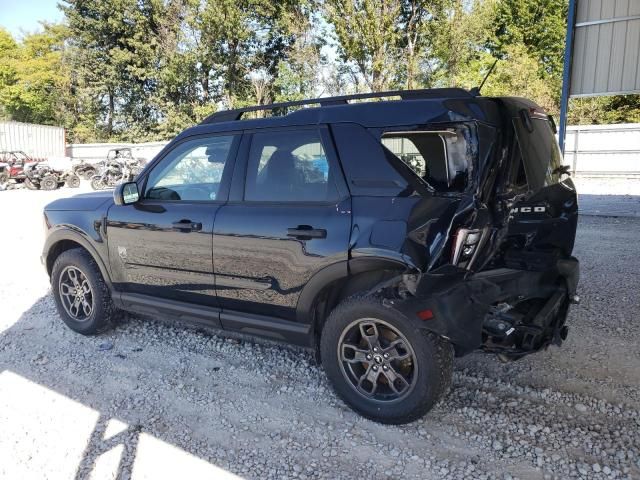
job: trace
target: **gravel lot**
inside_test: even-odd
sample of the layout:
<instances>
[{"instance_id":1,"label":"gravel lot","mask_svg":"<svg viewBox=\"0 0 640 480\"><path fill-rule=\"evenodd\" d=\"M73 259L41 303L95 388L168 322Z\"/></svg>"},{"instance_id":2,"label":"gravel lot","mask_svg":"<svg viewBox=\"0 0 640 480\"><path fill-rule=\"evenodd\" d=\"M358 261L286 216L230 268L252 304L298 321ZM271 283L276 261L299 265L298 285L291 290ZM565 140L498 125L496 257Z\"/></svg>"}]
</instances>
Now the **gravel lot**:
<instances>
[{"instance_id":1,"label":"gravel lot","mask_svg":"<svg viewBox=\"0 0 640 480\"><path fill-rule=\"evenodd\" d=\"M323 373L306 352L282 346L229 339L177 326L131 317L113 331L96 337L83 337L67 329L56 315L45 272L38 261L42 243L42 206L55 197L77 193L66 188L55 192L0 191L0 242L4 259L0 275L0 478L236 478L438 478L640 478L640 256L640 218L582 216L575 253L582 262L581 304L572 310L567 344L513 363L503 364L493 357L476 354L457 361L451 394L424 419L402 427L382 426L357 416L334 396ZM638 201L638 183L627 192L631 202ZM602 195L603 186L591 190Z\"/></svg>"}]
</instances>

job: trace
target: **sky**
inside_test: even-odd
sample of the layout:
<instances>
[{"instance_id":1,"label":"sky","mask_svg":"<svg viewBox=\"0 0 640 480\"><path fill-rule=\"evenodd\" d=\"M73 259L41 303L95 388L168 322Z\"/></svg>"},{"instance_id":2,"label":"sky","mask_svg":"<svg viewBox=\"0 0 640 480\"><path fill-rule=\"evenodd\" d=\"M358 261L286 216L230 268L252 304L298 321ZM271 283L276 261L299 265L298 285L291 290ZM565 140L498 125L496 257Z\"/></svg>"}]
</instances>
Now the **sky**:
<instances>
[{"instance_id":1,"label":"sky","mask_svg":"<svg viewBox=\"0 0 640 480\"><path fill-rule=\"evenodd\" d=\"M51 22L55 22L61 20L63 16L61 11L57 7L58 0L0 0L0 26L5 28L16 38L20 38L23 32L33 32L41 29L39 21L43 20Z\"/></svg>"}]
</instances>

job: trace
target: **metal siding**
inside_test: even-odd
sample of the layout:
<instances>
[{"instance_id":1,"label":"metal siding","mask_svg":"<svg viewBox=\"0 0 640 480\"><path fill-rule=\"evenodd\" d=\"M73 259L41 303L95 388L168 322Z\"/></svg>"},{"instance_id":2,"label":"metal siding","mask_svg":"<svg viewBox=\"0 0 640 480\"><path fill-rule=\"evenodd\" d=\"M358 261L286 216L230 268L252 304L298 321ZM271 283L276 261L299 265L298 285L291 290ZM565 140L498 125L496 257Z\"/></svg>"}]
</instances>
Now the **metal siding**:
<instances>
[{"instance_id":1,"label":"metal siding","mask_svg":"<svg viewBox=\"0 0 640 480\"><path fill-rule=\"evenodd\" d=\"M622 93L640 93L640 18L630 18L640 15L640 0L580 0L577 5L575 35L571 73L570 96L589 96ZM600 22L593 24L588 22Z\"/></svg>"},{"instance_id":2,"label":"metal siding","mask_svg":"<svg viewBox=\"0 0 640 480\"><path fill-rule=\"evenodd\" d=\"M570 165L572 172L587 175L640 175L640 124L618 124L620 125L572 126L567 128L566 148L563 164Z\"/></svg>"},{"instance_id":3,"label":"metal siding","mask_svg":"<svg viewBox=\"0 0 640 480\"><path fill-rule=\"evenodd\" d=\"M45 159L51 157L61 157L65 155L65 150L64 129L60 127L14 122L0 122L0 151L5 150L20 150L35 158Z\"/></svg>"}]
</instances>

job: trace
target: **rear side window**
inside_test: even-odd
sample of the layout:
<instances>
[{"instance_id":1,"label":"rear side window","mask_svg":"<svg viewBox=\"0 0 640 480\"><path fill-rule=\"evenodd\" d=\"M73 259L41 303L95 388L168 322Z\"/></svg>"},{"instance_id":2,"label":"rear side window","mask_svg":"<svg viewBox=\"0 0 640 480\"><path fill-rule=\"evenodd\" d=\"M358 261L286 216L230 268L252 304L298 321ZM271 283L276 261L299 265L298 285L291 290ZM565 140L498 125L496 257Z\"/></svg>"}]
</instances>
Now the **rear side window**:
<instances>
[{"instance_id":1,"label":"rear side window","mask_svg":"<svg viewBox=\"0 0 640 480\"><path fill-rule=\"evenodd\" d=\"M469 156L467 150L467 143L462 133L454 129L395 131L383 133L381 140L384 147L408 166L422 179L436 190L441 191L463 191L468 184L469 166Z\"/></svg>"},{"instance_id":2,"label":"rear side window","mask_svg":"<svg viewBox=\"0 0 640 480\"><path fill-rule=\"evenodd\" d=\"M548 119L532 118L529 130L519 116L513 119L520 147L522 157L525 163L526 175L530 188L536 190L560 181L561 174L558 169L562 164L562 156L551 126Z\"/></svg>"},{"instance_id":3,"label":"rear side window","mask_svg":"<svg viewBox=\"0 0 640 480\"><path fill-rule=\"evenodd\" d=\"M253 134L247 166L245 193L245 200L254 201L285 202L323 202L337 200L338 196L332 175L334 174L328 161L318 131L314 130L295 130Z\"/></svg>"}]
</instances>

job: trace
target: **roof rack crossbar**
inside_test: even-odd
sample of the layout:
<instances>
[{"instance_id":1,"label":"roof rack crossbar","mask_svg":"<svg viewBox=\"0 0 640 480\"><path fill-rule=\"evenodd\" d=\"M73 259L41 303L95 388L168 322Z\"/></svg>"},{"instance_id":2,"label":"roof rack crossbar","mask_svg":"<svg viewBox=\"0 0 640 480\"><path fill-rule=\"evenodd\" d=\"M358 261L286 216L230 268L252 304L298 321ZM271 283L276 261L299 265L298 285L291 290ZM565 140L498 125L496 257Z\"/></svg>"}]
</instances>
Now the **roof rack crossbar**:
<instances>
[{"instance_id":1,"label":"roof rack crossbar","mask_svg":"<svg viewBox=\"0 0 640 480\"><path fill-rule=\"evenodd\" d=\"M215 112L204 119L201 124L219 123L223 122L240 120L244 113L259 111L270 111L280 109L286 109L291 107L318 104L323 107L328 106L345 105L351 100L369 99L390 97L397 96L404 100L409 100L448 97L461 98L473 98L472 94L466 90L459 88L439 88L435 89L405 90L399 90L369 93L364 93L331 97L317 98L252 106Z\"/></svg>"}]
</instances>

